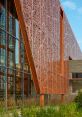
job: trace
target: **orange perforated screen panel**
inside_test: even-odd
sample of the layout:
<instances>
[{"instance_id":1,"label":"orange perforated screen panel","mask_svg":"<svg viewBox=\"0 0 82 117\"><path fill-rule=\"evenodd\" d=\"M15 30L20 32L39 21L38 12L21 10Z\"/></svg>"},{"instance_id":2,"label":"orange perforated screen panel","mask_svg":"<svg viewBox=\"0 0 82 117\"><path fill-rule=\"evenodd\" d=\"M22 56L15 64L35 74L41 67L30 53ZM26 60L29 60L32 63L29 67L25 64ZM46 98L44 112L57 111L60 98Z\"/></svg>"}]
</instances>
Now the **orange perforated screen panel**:
<instances>
[{"instance_id":1,"label":"orange perforated screen panel","mask_svg":"<svg viewBox=\"0 0 82 117\"><path fill-rule=\"evenodd\" d=\"M69 24L67 19L64 13L60 7L60 4L58 0L14 0L20 24L21 30L23 36L26 52L27 50L27 55L28 61L30 65L31 70L33 79L35 86L36 90L38 93L53 94L62 94L66 93L68 86L68 64L67 60L69 59L69 56L75 59L79 57L81 57L81 52L76 41ZM73 45L72 49L71 46L71 45ZM30 54L29 52L30 50Z\"/></svg>"}]
</instances>

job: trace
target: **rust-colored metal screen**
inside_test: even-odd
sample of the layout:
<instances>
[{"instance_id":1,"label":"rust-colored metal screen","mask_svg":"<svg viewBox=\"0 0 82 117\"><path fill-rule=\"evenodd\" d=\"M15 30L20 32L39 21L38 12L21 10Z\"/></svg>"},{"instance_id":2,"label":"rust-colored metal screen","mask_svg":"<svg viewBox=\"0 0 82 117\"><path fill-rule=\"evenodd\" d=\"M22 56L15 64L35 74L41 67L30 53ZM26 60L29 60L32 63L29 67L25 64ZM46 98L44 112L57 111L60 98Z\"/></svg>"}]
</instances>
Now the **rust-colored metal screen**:
<instances>
[{"instance_id":1,"label":"rust-colored metal screen","mask_svg":"<svg viewBox=\"0 0 82 117\"><path fill-rule=\"evenodd\" d=\"M65 49L64 46L62 50L61 49L60 42L61 36L60 38L61 30L61 23L60 19L61 15L60 10L60 4L58 0L19 0L21 4L24 22L26 27L27 35L28 33L28 38L30 45L32 55L35 68L40 89L40 93L51 94L62 94L66 93L68 85L68 66L67 61L69 57L69 56L75 58L79 55L79 57L81 53L77 43L76 42L71 29L67 20L65 16L63 16L63 28L64 34L62 38L63 39L63 46L65 45ZM64 72L62 76L61 69L61 59L62 61ZM75 44L72 48L71 50L71 45L72 45ZM20 14L17 15L21 15L21 12ZM63 54L60 53L63 52ZM71 39L70 37L71 34ZM65 62L63 61L66 60ZM74 50L76 49L76 51ZM20 19L19 20L20 22ZM75 51L75 54L74 52ZM76 54L77 53L79 54Z\"/></svg>"}]
</instances>

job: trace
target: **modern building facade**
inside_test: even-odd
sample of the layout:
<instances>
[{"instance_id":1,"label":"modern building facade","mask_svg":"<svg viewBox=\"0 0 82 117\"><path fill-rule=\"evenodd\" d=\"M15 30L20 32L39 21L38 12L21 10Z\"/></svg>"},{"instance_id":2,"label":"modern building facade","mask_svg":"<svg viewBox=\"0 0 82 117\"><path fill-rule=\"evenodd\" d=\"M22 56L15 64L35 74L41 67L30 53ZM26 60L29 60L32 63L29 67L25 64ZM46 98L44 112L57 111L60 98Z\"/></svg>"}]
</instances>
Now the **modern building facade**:
<instances>
[{"instance_id":1,"label":"modern building facade","mask_svg":"<svg viewBox=\"0 0 82 117\"><path fill-rule=\"evenodd\" d=\"M19 25L15 11L15 7L11 7L13 2L11 1L9 2L4 0L0 1L0 99L4 101L14 97L15 99L18 98L29 97L27 96L31 93L30 90L31 76L27 60L26 58L24 46L22 38L20 31L20 29Z\"/></svg>"},{"instance_id":2,"label":"modern building facade","mask_svg":"<svg viewBox=\"0 0 82 117\"><path fill-rule=\"evenodd\" d=\"M1 101L2 99L6 100L6 106L7 104L7 100L11 99L9 98L14 98L14 100L21 99L25 99L32 95L34 87L37 95L38 93L40 96L40 101L43 106L44 102L44 95L47 94L58 94L62 95L62 100L64 95L68 92L69 82L69 60L77 60L82 59L82 54L71 28L64 12L58 0L9 0L11 1L5 0L0 0L0 88L1 94L0 92Z\"/></svg>"},{"instance_id":3,"label":"modern building facade","mask_svg":"<svg viewBox=\"0 0 82 117\"><path fill-rule=\"evenodd\" d=\"M70 61L69 62L69 77L70 75L69 79L70 78L69 82L70 80L69 84L70 86L69 90L70 88L69 92L70 90L70 93L74 93L77 94L78 90L82 89L82 67L81 69L82 64L82 60L72 60Z\"/></svg>"}]
</instances>

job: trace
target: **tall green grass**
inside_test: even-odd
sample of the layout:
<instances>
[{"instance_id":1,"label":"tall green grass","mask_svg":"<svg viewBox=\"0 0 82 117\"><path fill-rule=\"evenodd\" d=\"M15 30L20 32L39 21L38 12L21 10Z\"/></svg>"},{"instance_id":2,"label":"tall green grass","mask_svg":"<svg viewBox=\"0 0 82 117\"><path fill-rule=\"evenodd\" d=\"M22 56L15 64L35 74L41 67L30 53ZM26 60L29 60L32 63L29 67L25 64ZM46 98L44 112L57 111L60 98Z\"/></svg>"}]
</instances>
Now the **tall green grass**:
<instances>
[{"instance_id":1,"label":"tall green grass","mask_svg":"<svg viewBox=\"0 0 82 117\"><path fill-rule=\"evenodd\" d=\"M78 104L76 103L72 103L70 104L61 105L53 106L49 106L41 107L37 106L23 107L20 109L15 109L15 108L11 110L8 111L4 111L6 110L0 108L0 117L82 117L82 108L78 109Z\"/></svg>"},{"instance_id":2,"label":"tall green grass","mask_svg":"<svg viewBox=\"0 0 82 117\"><path fill-rule=\"evenodd\" d=\"M22 116L23 117L82 117L82 111L78 110L78 108L76 107L78 107L76 103L71 103L71 104L56 106L49 106L41 108L39 107L34 107L28 108L30 107L26 108L22 108L21 112Z\"/></svg>"}]
</instances>

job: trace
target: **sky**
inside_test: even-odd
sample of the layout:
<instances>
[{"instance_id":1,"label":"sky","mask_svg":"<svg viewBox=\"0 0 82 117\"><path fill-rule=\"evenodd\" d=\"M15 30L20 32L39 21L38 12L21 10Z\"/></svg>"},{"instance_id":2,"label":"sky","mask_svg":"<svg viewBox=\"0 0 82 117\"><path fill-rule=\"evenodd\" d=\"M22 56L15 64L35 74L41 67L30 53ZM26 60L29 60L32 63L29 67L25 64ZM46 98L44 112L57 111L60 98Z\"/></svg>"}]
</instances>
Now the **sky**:
<instances>
[{"instance_id":1,"label":"sky","mask_svg":"<svg viewBox=\"0 0 82 117\"><path fill-rule=\"evenodd\" d=\"M62 5L68 19L72 29L77 40L77 42L78 42L82 52L82 0L60 0L61 4Z\"/></svg>"}]
</instances>

